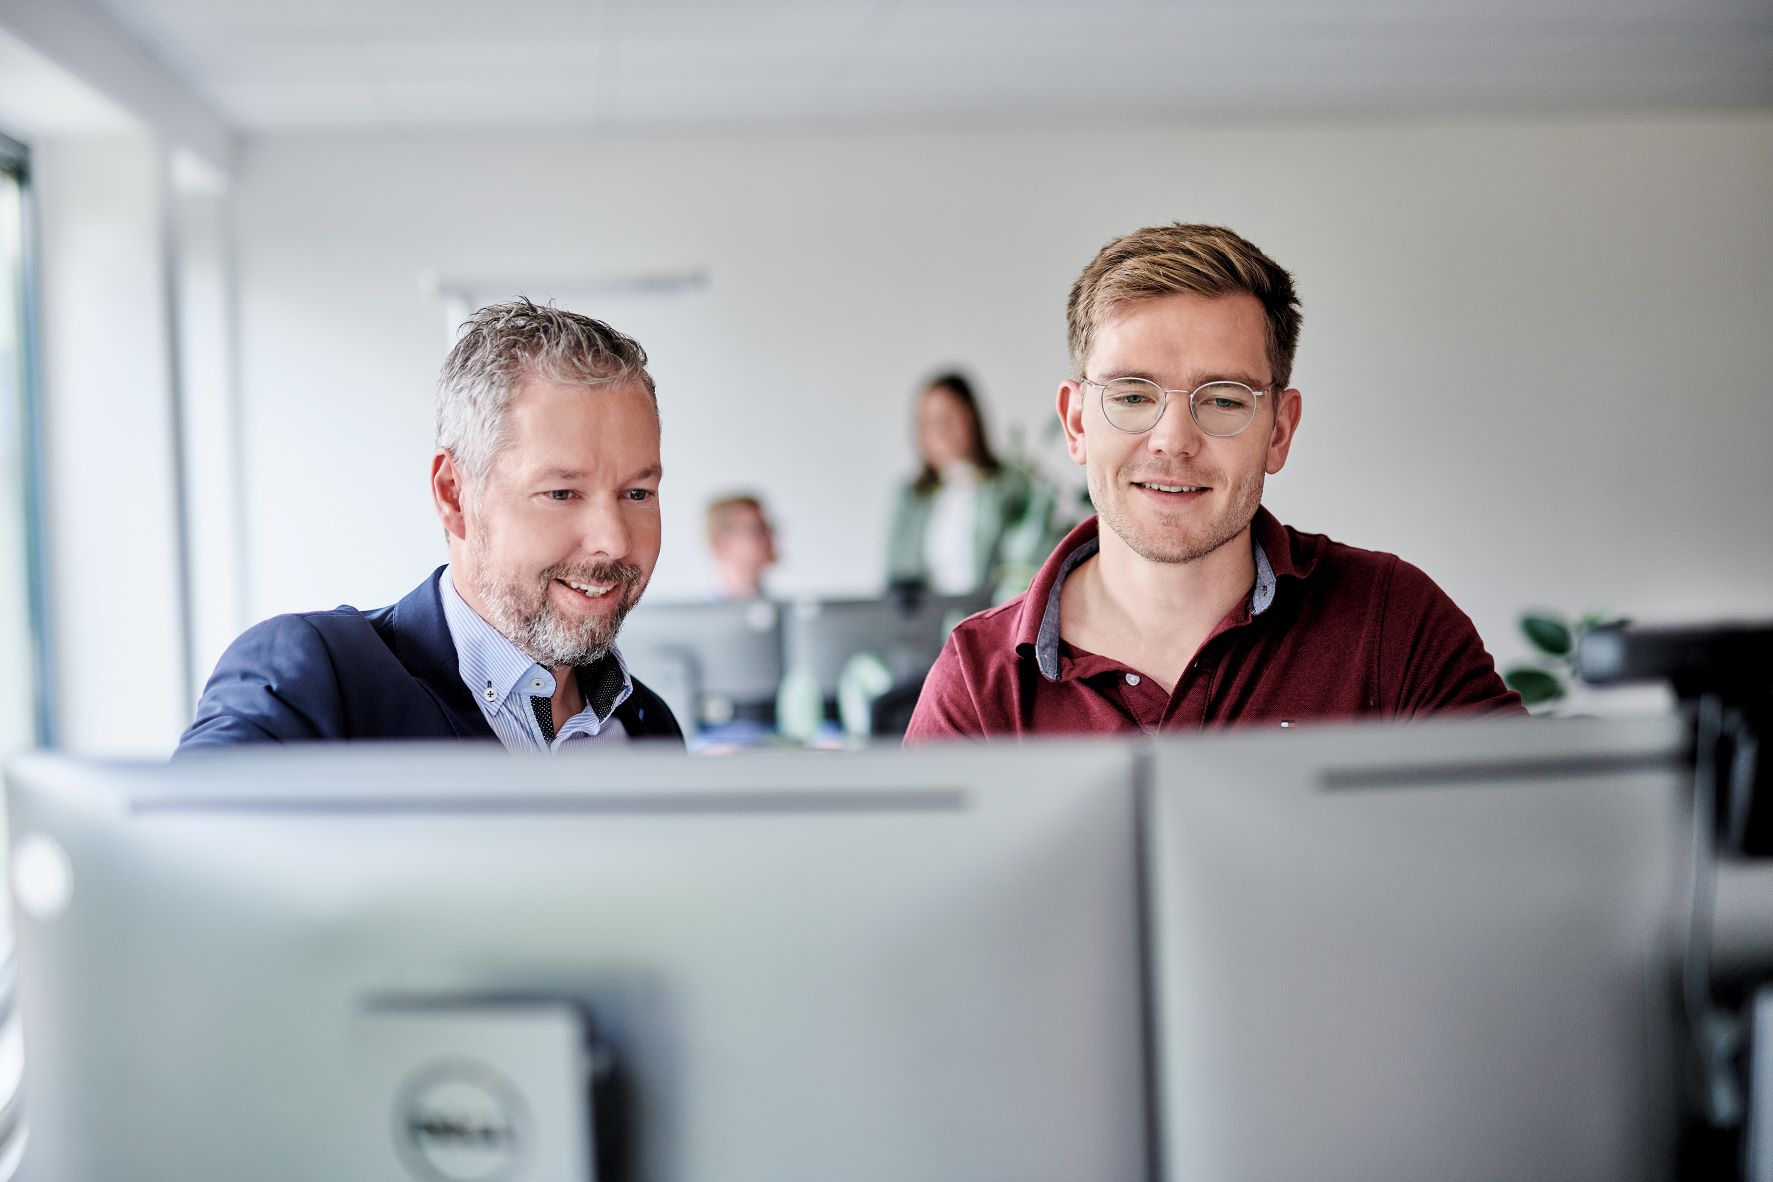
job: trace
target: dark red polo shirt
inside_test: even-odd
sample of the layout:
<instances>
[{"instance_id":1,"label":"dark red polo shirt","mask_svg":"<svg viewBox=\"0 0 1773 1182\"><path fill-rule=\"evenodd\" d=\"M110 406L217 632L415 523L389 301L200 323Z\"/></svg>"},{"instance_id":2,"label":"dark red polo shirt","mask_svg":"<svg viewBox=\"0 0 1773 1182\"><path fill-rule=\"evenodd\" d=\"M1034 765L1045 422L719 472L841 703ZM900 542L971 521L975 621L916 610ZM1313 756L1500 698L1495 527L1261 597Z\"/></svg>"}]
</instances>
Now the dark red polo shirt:
<instances>
[{"instance_id":1,"label":"dark red polo shirt","mask_svg":"<svg viewBox=\"0 0 1773 1182\"><path fill-rule=\"evenodd\" d=\"M951 635L926 681L904 741L909 745L943 738L1071 733L1124 733L1369 717L1407 719L1443 711L1524 713L1519 696L1504 686L1471 621L1423 572L1394 555L1360 549L1285 527L1263 508L1251 523L1258 579L1250 597L1218 623L1170 693L1137 669L1073 647L1059 637L1059 588L1068 570L1097 550L1097 520L1078 525L1050 556L1025 594L965 621Z\"/></svg>"}]
</instances>

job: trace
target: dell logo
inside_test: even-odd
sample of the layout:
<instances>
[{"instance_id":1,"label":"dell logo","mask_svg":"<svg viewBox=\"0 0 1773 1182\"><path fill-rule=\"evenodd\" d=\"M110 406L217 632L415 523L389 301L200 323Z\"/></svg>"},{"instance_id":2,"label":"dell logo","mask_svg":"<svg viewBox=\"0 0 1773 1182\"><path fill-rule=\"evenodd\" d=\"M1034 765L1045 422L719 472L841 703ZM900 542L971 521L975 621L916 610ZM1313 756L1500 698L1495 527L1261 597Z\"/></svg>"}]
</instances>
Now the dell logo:
<instances>
[{"instance_id":1,"label":"dell logo","mask_svg":"<svg viewBox=\"0 0 1773 1182\"><path fill-rule=\"evenodd\" d=\"M464 1058L433 1063L414 1075L396 1100L394 1137L400 1158L417 1182L498 1182L514 1177L527 1147L527 1115L520 1094L503 1076L485 1065Z\"/></svg>"}]
</instances>

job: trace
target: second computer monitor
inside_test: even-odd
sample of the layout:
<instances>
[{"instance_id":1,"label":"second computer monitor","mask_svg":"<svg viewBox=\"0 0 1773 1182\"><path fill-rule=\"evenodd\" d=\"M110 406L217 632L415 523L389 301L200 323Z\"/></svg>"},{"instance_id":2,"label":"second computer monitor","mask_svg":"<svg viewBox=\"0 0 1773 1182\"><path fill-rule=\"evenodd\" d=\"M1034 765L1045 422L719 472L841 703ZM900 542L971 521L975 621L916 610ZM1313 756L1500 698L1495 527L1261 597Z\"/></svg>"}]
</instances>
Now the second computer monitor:
<instances>
[{"instance_id":1,"label":"second computer monitor","mask_svg":"<svg viewBox=\"0 0 1773 1182\"><path fill-rule=\"evenodd\" d=\"M782 679L782 607L773 601L756 599L696 602L641 602L624 623L617 644L632 673L662 694L687 733L699 725L717 725L739 718L768 723L773 719L774 702Z\"/></svg>"},{"instance_id":2,"label":"second computer monitor","mask_svg":"<svg viewBox=\"0 0 1773 1182\"><path fill-rule=\"evenodd\" d=\"M1164 1177L1239 1180L1567 1179L1576 1182L1650 1182L1674 1176L1682 1064L1674 987L1687 860L1685 736L1674 718L1630 722L1520 722L1278 730L1160 744L1154 751L1148 836Z\"/></svg>"},{"instance_id":3,"label":"second computer monitor","mask_svg":"<svg viewBox=\"0 0 1773 1182\"><path fill-rule=\"evenodd\" d=\"M811 673L825 698L836 698L843 669L858 653L878 657L899 684L919 682L938 656L950 630L962 618L988 606L988 597L905 592L878 598L804 600L786 605L784 642L787 666Z\"/></svg>"}]
</instances>

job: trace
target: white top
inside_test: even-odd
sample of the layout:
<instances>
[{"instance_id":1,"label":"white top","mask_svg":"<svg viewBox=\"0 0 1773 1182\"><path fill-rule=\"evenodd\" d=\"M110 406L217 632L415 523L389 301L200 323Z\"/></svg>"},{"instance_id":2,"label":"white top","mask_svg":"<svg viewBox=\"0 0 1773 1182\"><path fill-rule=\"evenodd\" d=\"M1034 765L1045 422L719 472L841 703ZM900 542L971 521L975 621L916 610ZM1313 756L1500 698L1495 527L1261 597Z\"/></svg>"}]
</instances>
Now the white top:
<instances>
[{"instance_id":1,"label":"white top","mask_svg":"<svg viewBox=\"0 0 1773 1182\"><path fill-rule=\"evenodd\" d=\"M924 539L924 557L931 589L940 594L964 594L977 590L977 517L975 504L979 483L978 470L970 463L962 461L941 471L941 482L934 494Z\"/></svg>"}]
</instances>

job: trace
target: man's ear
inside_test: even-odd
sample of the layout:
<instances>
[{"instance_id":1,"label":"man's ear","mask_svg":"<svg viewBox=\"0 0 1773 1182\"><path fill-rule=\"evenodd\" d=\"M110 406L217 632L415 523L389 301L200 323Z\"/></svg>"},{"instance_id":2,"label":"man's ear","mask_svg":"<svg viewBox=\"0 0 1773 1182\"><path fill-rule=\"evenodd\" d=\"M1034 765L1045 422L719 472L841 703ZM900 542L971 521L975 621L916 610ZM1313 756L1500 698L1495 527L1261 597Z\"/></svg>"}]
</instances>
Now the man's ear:
<instances>
[{"instance_id":1,"label":"man's ear","mask_svg":"<svg viewBox=\"0 0 1773 1182\"><path fill-rule=\"evenodd\" d=\"M431 488L435 509L450 539L466 540L465 510L466 483L452 456L447 450L439 449L434 454L431 467Z\"/></svg>"},{"instance_id":2,"label":"man's ear","mask_svg":"<svg viewBox=\"0 0 1773 1182\"><path fill-rule=\"evenodd\" d=\"M1302 396L1297 389L1289 388L1278 394L1265 460L1265 472L1270 475L1276 474L1284 467L1302 412Z\"/></svg>"},{"instance_id":3,"label":"man's ear","mask_svg":"<svg viewBox=\"0 0 1773 1182\"><path fill-rule=\"evenodd\" d=\"M1083 429L1083 418L1085 401L1083 385L1074 380L1067 380L1059 387L1056 409L1065 433L1068 453L1076 464L1083 465L1087 459Z\"/></svg>"}]
</instances>

